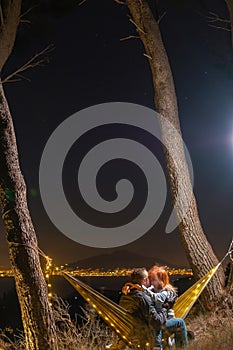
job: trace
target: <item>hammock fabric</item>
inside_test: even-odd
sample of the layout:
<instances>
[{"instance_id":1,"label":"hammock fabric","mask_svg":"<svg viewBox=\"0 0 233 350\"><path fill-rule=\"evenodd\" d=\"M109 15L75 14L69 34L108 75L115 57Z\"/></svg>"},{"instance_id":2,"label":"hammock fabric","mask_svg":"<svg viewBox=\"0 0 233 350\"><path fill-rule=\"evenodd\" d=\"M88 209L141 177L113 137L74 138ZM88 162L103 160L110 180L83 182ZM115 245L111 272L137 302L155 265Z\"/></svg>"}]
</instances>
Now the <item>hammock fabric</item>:
<instances>
[{"instance_id":1,"label":"hammock fabric","mask_svg":"<svg viewBox=\"0 0 233 350\"><path fill-rule=\"evenodd\" d=\"M206 286L221 264L221 262L213 268L203 277L194 284L180 296L179 297L176 302L173 309L174 309L175 317L180 318L185 318L192 307Z\"/></svg>"},{"instance_id":2,"label":"hammock fabric","mask_svg":"<svg viewBox=\"0 0 233 350\"><path fill-rule=\"evenodd\" d=\"M139 348L150 348L151 341L149 336L143 340L135 335L135 323L132 315L119 305L112 301L83 282L67 273L63 273L64 277L97 312L104 321L106 323L117 333L119 337L123 340L130 346L135 346ZM192 286L179 297L174 305L175 317L185 318L193 305L210 280L221 264L221 262L213 268L203 277Z\"/></svg>"},{"instance_id":3,"label":"hammock fabric","mask_svg":"<svg viewBox=\"0 0 233 350\"><path fill-rule=\"evenodd\" d=\"M115 331L119 337L131 347L134 346L144 349L150 349L151 339L151 334L148 328L148 332L145 331L145 324L140 325L138 319L138 328L142 330L146 335L143 340L139 335L141 331L135 332L135 320L132 315L119 305L106 297L83 282L79 280L67 273L63 273L64 277L97 312L107 325Z\"/></svg>"}]
</instances>

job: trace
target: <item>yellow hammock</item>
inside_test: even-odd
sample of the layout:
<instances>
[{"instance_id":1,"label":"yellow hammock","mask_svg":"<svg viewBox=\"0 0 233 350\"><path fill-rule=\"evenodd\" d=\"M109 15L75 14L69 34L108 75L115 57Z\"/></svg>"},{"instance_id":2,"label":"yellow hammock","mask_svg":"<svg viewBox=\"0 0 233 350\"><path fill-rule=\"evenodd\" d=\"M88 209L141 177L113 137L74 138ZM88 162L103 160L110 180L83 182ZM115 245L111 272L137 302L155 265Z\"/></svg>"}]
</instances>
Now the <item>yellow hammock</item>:
<instances>
[{"instance_id":1,"label":"yellow hammock","mask_svg":"<svg viewBox=\"0 0 233 350\"><path fill-rule=\"evenodd\" d=\"M206 286L221 264L221 261L220 263L210 270L205 276L200 279L193 285L180 296L178 298L173 308L175 313L175 317L180 318L185 318L192 307Z\"/></svg>"},{"instance_id":2,"label":"yellow hammock","mask_svg":"<svg viewBox=\"0 0 233 350\"><path fill-rule=\"evenodd\" d=\"M141 339L132 339L134 332L135 323L133 321L132 315L123 308L94 289L78 279L67 273L63 273L64 277L96 311L108 326L112 328L118 335L121 338L130 346L137 344L137 347L149 347L149 338L145 339L143 345ZM188 313L195 302L223 261L213 268L203 277L180 296L174 305L175 317L185 318Z\"/></svg>"},{"instance_id":3,"label":"yellow hammock","mask_svg":"<svg viewBox=\"0 0 233 350\"><path fill-rule=\"evenodd\" d=\"M175 317L180 318L185 318L192 307L200 295L211 279L217 270L223 262L227 256L230 256L230 258L233 262L231 254L233 253L232 247L233 249L233 238L227 252L220 262L214 267L204 276L200 279L193 285L180 296L179 297L176 302L174 306Z\"/></svg>"},{"instance_id":4,"label":"yellow hammock","mask_svg":"<svg viewBox=\"0 0 233 350\"><path fill-rule=\"evenodd\" d=\"M97 312L100 316L118 335L122 339L131 347L136 345L139 348L150 348L151 337L148 332L143 340L137 337L134 319L130 313L119 305L117 304L78 279L67 273L63 272L64 277ZM200 295L215 273L224 260L229 254L231 258L233 242L233 239L232 241L229 250L220 262L179 297L174 305L175 317L181 318L185 318L193 305ZM138 320L138 330L145 328L144 324L140 325Z\"/></svg>"},{"instance_id":5,"label":"yellow hammock","mask_svg":"<svg viewBox=\"0 0 233 350\"><path fill-rule=\"evenodd\" d=\"M148 339L144 339L143 344L141 340L133 337L134 333L135 321L131 314L119 305L81 281L67 273L63 272L64 277L96 311L106 324L114 330L118 335L122 339L130 346L134 345L144 348L145 346L149 347Z\"/></svg>"}]
</instances>

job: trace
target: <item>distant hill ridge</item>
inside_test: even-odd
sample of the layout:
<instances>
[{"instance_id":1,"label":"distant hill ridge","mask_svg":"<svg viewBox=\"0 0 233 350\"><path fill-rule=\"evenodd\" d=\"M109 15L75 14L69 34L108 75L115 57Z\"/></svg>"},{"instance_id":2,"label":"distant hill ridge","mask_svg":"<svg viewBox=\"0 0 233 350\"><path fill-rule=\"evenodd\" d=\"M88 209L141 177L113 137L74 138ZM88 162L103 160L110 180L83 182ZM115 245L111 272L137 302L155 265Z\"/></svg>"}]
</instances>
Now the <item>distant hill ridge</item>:
<instances>
[{"instance_id":1,"label":"distant hill ridge","mask_svg":"<svg viewBox=\"0 0 233 350\"><path fill-rule=\"evenodd\" d=\"M99 255L92 257L80 260L69 264L69 267L74 268L78 267L79 268L96 268L113 269L118 267L122 268L127 267L127 268L140 267L144 267L149 268L156 264L169 266L170 264L159 258L155 257L148 257L144 256L124 250L120 250L112 253Z\"/></svg>"}]
</instances>

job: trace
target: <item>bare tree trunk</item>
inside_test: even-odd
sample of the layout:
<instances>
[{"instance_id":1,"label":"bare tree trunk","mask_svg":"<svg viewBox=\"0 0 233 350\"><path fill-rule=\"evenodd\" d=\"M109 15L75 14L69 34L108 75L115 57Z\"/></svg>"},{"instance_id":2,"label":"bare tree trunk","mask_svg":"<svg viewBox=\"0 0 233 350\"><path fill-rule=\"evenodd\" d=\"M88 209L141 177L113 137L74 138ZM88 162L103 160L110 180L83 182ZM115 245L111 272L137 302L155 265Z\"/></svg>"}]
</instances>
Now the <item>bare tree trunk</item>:
<instances>
[{"instance_id":1,"label":"bare tree trunk","mask_svg":"<svg viewBox=\"0 0 233 350\"><path fill-rule=\"evenodd\" d=\"M7 239L9 246L10 259L15 279L17 292L21 309L23 323L27 349L33 350L38 349L55 349L56 339L54 322L51 310L49 305L47 287L40 265L36 236L27 206L26 189L25 183L19 166L16 142L11 115L4 94L2 84L0 86L0 201L2 216L7 234Z\"/></svg>"},{"instance_id":2,"label":"bare tree trunk","mask_svg":"<svg viewBox=\"0 0 233 350\"><path fill-rule=\"evenodd\" d=\"M193 192L181 138L177 138L173 131L168 129L164 122L164 118L160 118L160 123L166 161L167 172L172 196L173 204L175 203L177 197L178 191L181 191L180 200L177 204L177 216L179 217L183 204L188 202L187 197L191 193L191 199L190 206L186 215L179 225L179 230L181 238L187 257L196 279L200 278L208 272L213 267L217 265L218 261L204 233L200 222L195 198ZM171 69L158 26L146 0L127 0L126 3L130 11L138 33L143 44L148 57L152 73L155 96L155 101L156 111L168 120L176 129L181 136L181 133L178 112L177 101ZM221 300L225 277L221 266L217 273L207 287L205 293L205 307L211 307L212 302L217 302ZM174 150L178 164L174 165L174 161L167 151L167 147Z\"/></svg>"},{"instance_id":3,"label":"bare tree trunk","mask_svg":"<svg viewBox=\"0 0 233 350\"><path fill-rule=\"evenodd\" d=\"M226 3L228 8L230 20L231 33L232 49L233 47L233 0L225 0Z\"/></svg>"},{"instance_id":4,"label":"bare tree trunk","mask_svg":"<svg viewBox=\"0 0 233 350\"><path fill-rule=\"evenodd\" d=\"M10 55L14 45L16 33L20 18L21 0L2 0L0 3L0 71L1 71L5 63Z\"/></svg>"},{"instance_id":5,"label":"bare tree trunk","mask_svg":"<svg viewBox=\"0 0 233 350\"><path fill-rule=\"evenodd\" d=\"M233 0L225 0L226 3L228 8L230 20L231 36L232 48L233 50ZM229 294L232 296L233 296L233 260L231 260L230 265L230 275L228 281L227 289Z\"/></svg>"},{"instance_id":6,"label":"bare tree trunk","mask_svg":"<svg viewBox=\"0 0 233 350\"><path fill-rule=\"evenodd\" d=\"M227 281L226 289L228 296L227 294L227 299L232 309L233 307L233 252L231 252L230 255L230 261L228 266L226 266L230 269L226 272L228 272ZM233 241L231 244L230 250L232 251L233 249Z\"/></svg>"},{"instance_id":7,"label":"bare tree trunk","mask_svg":"<svg viewBox=\"0 0 233 350\"><path fill-rule=\"evenodd\" d=\"M0 80L0 203L2 216L7 234L7 239L9 247L9 254L16 285L17 292L20 305L25 337L25 345L27 350L46 350L57 349L57 344L55 326L53 315L48 300L48 295L47 286L40 265L36 235L33 226L27 205L26 186L19 165L17 148L12 119L4 93L2 85ZM4 65L13 48L20 16L21 0L2 0L0 3L0 71Z\"/></svg>"}]
</instances>

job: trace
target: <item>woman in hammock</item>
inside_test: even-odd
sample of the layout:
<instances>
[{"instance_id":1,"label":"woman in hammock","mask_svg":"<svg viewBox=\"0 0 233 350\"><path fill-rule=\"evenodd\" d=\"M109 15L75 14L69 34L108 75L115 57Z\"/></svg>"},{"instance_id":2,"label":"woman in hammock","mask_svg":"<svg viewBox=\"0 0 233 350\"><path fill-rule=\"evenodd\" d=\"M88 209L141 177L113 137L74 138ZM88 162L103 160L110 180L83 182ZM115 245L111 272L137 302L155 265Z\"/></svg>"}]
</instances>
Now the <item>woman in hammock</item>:
<instances>
[{"instance_id":1,"label":"woman in hammock","mask_svg":"<svg viewBox=\"0 0 233 350\"><path fill-rule=\"evenodd\" d=\"M166 329L170 334L174 333L175 337L176 347L185 347L188 343L188 339L186 327L184 320L180 318L176 318L172 309L176 298L177 297L176 290L170 283L168 274L165 268L159 266L155 266L150 269L148 274L151 286L149 289L151 296L154 301L155 307L158 310L165 306L168 310L168 315L166 323ZM157 340L162 349L162 330L157 332Z\"/></svg>"}]
</instances>

